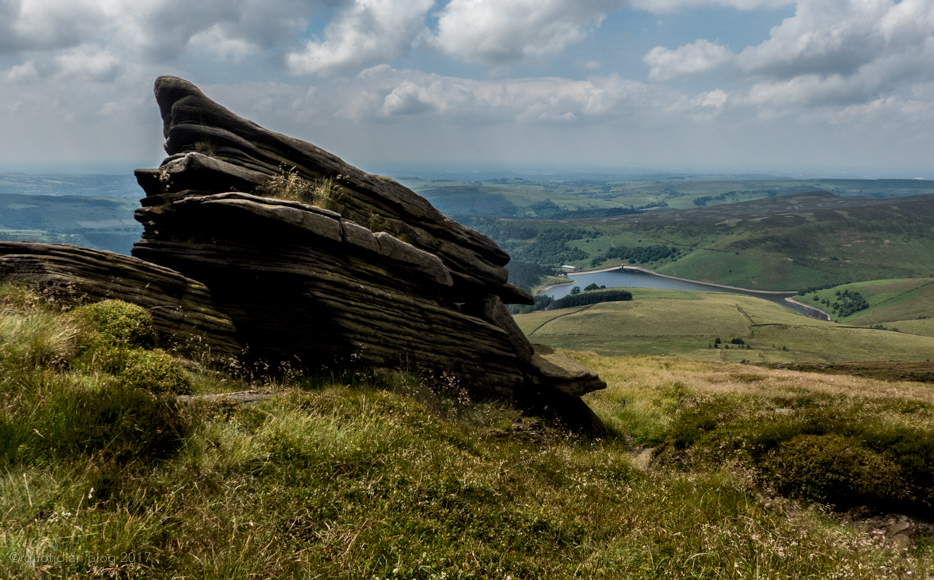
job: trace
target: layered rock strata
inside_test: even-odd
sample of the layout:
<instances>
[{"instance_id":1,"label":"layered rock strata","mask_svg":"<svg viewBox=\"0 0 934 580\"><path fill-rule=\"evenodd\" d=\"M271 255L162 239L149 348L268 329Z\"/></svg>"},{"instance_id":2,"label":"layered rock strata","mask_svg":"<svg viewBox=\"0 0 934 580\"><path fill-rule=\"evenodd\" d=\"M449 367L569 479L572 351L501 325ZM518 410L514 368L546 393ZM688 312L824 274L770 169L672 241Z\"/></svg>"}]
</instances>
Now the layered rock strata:
<instances>
[{"instance_id":1,"label":"layered rock strata","mask_svg":"<svg viewBox=\"0 0 934 580\"><path fill-rule=\"evenodd\" d=\"M454 280L449 295L466 300L482 289L494 293L509 303L521 302L531 304L531 296L506 283L508 275L504 267L509 260L509 255L488 238L445 217L425 199L391 179L366 173L314 145L267 130L234 114L208 98L192 83L173 77L161 77L156 81L155 94L162 116L166 151L169 155L158 169L136 170L137 179L148 195L160 197L154 203L162 203L164 198L179 194L211 194L230 191L255 192L284 169L311 183L327 181L335 194L326 204L346 218L373 230L385 231L418 248L438 256L449 270Z\"/></svg>"},{"instance_id":2,"label":"layered rock strata","mask_svg":"<svg viewBox=\"0 0 934 580\"><path fill-rule=\"evenodd\" d=\"M359 361L381 367L398 368L462 386L474 397L506 397L538 412L554 413L576 428L600 432L601 424L579 398L581 394L606 386L595 374L546 347L533 347L511 318L503 303L532 303L528 294L506 283L508 255L490 239L443 216L424 199L393 180L363 172L311 144L268 131L214 103L192 84L174 77L160 77L154 89L164 123L166 158L158 169L137 170L136 175L147 196L135 217L146 228L132 255L197 279L210 288L215 307L231 317L250 357L275 365L283 362L313 369ZM315 195L287 195L270 187L276 182L316 191Z\"/></svg>"},{"instance_id":3,"label":"layered rock strata","mask_svg":"<svg viewBox=\"0 0 934 580\"><path fill-rule=\"evenodd\" d=\"M206 351L215 358L238 357L243 349L236 339L236 331L232 320L214 307L210 291L205 285L164 267L139 259L118 254L66 245L19 242L0 242L0 281L7 283L20 283L35 287L45 296L67 304L77 304L117 299L137 304L149 310L162 343L180 347L184 350Z\"/></svg>"}]
</instances>

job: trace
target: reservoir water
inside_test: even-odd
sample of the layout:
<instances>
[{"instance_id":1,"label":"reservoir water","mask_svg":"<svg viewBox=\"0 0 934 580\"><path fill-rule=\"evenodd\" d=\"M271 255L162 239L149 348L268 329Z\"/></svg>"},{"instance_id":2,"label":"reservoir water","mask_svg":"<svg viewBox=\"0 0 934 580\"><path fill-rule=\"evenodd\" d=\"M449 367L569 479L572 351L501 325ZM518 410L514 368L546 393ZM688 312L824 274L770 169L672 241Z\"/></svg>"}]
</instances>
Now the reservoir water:
<instances>
[{"instance_id":1,"label":"reservoir water","mask_svg":"<svg viewBox=\"0 0 934 580\"><path fill-rule=\"evenodd\" d=\"M813 311L805 307L785 300L786 297L794 296L795 292L773 293L731 288L691 281L670 278L636 269L625 268L595 273L577 273L568 278L570 283L552 287L540 293L556 299L569 295L573 287L577 286L582 289L592 283L609 288L619 287L628 288L643 288L731 293L765 299L810 317L822 318Z\"/></svg>"}]
</instances>

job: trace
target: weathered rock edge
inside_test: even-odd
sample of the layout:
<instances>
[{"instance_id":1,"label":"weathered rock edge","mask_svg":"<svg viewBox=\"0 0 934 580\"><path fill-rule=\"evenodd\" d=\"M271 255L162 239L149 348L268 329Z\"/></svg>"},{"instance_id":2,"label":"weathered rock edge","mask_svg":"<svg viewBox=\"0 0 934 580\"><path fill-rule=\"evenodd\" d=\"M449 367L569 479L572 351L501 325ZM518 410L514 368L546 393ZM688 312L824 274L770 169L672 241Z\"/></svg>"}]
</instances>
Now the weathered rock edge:
<instances>
[{"instance_id":1,"label":"weathered rock edge","mask_svg":"<svg viewBox=\"0 0 934 580\"><path fill-rule=\"evenodd\" d=\"M425 199L391 179L366 173L314 145L270 131L236 115L208 98L193 83L174 77L157 78L155 93L164 124L165 150L169 155L158 169L137 170L136 175L142 188L161 202L167 195L195 193L212 194L231 191L253 193L273 176L287 170L312 183L327 180L333 187L336 196L331 202L343 217L374 230L386 231L418 248L438 256L449 270L455 281L452 287L453 298L468 297L480 291L496 294L507 303L532 303L531 297L523 291L506 283L508 275L503 267L509 261L509 255L487 237L445 217Z\"/></svg>"},{"instance_id":2,"label":"weathered rock edge","mask_svg":"<svg viewBox=\"0 0 934 580\"><path fill-rule=\"evenodd\" d=\"M230 317L214 308L210 292L205 285L164 267L142 260L106 251L93 250L69 245L20 242L0 242L0 282L19 283L36 287L43 295L71 305L115 299L137 304L148 310L162 342L189 351L205 351L213 358L222 359L239 357L242 348L236 339L236 330Z\"/></svg>"},{"instance_id":3,"label":"weathered rock edge","mask_svg":"<svg viewBox=\"0 0 934 580\"><path fill-rule=\"evenodd\" d=\"M137 179L147 194L135 216L144 226L143 238L134 246L133 255L197 279L210 288L216 308L231 317L250 357L274 365L286 363L312 369L359 360L377 367L397 368L465 388L474 398L506 397L537 413L554 414L574 428L600 433L604 427L579 396L606 386L594 373L546 347L533 348L505 309L504 302L530 302L530 296L506 283L508 255L488 238L445 217L421 197L391 179L369 175L313 145L264 129L213 102L191 83L174 77L159 77L154 88L164 123L167 157L158 169L136 170ZM327 195L311 204L259 196L272 179L291 173L311 183L329 182Z\"/></svg>"}]
</instances>

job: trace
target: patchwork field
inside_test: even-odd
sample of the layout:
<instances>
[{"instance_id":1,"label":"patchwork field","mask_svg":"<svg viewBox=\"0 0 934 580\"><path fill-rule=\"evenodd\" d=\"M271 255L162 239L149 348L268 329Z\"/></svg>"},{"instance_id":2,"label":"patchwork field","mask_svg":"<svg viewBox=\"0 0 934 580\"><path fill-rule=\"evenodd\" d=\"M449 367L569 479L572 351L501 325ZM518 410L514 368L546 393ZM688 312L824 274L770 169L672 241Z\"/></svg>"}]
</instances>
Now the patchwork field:
<instances>
[{"instance_id":1,"label":"patchwork field","mask_svg":"<svg viewBox=\"0 0 934 580\"><path fill-rule=\"evenodd\" d=\"M731 294L631 289L634 301L606 303L561 310L539 312L514 316L520 328L535 342L568 349L595 352L602 355L679 355L703 360L767 362L803 361L824 362L854 360L929 360L934 352L934 337L921 335L836 324L807 318L768 301ZM733 339L740 339L743 344L730 344Z\"/></svg>"}]
</instances>

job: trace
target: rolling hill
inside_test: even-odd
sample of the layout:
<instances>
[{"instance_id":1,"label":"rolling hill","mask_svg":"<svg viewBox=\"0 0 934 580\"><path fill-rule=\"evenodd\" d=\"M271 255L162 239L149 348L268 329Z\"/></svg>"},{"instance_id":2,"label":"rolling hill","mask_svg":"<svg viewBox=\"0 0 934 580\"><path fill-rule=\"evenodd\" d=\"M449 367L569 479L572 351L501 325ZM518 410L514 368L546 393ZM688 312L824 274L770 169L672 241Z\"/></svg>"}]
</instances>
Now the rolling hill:
<instances>
[{"instance_id":1,"label":"rolling hill","mask_svg":"<svg viewBox=\"0 0 934 580\"><path fill-rule=\"evenodd\" d=\"M820 191L827 191L841 197L886 199L934 193L934 181L909 179L868 180L850 179L793 179L770 176L709 175L705 176L679 175L586 175L547 175L466 181L443 179L434 180L405 177L396 178L423 196L445 214L524 217L550 220L557 211L581 211L612 208L653 208L688 209Z\"/></svg>"},{"instance_id":2,"label":"rolling hill","mask_svg":"<svg viewBox=\"0 0 934 580\"><path fill-rule=\"evenodd\" d=\"M630 289L634 300L527 314L515 316L516 321L532 342L575 350L592 351L604 356L644 354L653 355L679 355L702 360L768 362L802 361L825 362L848 360L926 360L934 353L934 337L895 331L842 325L807 318L766 300L730 294L660 290ZM734 339L742 340L742 344L730 344Z\"/></svg>"},{"instance_id":3,"label":"rolling hill","mask_svg":"<svg viewBox=\"0 0 934 580\"><path fill-rule=\"evenodd\" d=\"M466 224L488 234L513 255L513 260L551 266L570 264L583 269L618 265L624 261L611 256L629 253L636 249L667 249L663 258L635 263L663 274L759 290L798 290L811 287L883 279L934 277L934 194L894 199L869 199L843 198L824 191L685 210L654 211L631 215L573 220L539 220L508 218L460 217ZM648 255L663 255L656 252L644 252Z\"/></svg>"},{"instance_id":4,"label":"rolling hill","mask_svg":"<svg viewBox=\"0 0 934 580\"><path fill-rule=\"evenodd\" d=\"M934 278L918 278L916 279L900 279L876 280L843 285L807 293L798 300L817 306L830 314L834 321L856 326L896 328L904 332L934 337ZM866 301L867 307L847 315L828 306L841 301L840 295L845 293L857 293ZM821 302L828 301L827 306Z\"/></svg>"}]
</instances>

